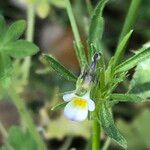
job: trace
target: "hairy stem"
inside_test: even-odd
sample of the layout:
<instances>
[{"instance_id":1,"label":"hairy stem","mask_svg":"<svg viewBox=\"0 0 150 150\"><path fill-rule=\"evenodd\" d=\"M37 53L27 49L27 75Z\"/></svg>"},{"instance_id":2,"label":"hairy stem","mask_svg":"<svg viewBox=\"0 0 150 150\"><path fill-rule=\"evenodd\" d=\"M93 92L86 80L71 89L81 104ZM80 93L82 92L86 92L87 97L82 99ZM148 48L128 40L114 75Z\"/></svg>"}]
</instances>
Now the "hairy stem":
<instances>
[{"instance_id":1,"label":"hairy stem","mask_svg":"<svg viewBox=\"0 0 150 150\"><path fill-rule=\"evenodd\" d=\"M20 115L27 127L29 131L35 140L37 144L38 148L38 150L45 150L45 146L35 126L32 119L30 114L29 114L24 102L17 94L14 88L15 87L11 87L9 90L9 94L13 102L17 108L18 111Z\"/></svg>"},{"instance_id":2,"label":"hairy stem","mask_svg":"<svg viewBox=\"0 0 150 150\"><path fill-rule=\"evenodd\" d=\"M93 131L92 144L92 150L100 150L100 142L101 128L99 122L97 120L93 120Z\"/></svg>"}]
</instances>

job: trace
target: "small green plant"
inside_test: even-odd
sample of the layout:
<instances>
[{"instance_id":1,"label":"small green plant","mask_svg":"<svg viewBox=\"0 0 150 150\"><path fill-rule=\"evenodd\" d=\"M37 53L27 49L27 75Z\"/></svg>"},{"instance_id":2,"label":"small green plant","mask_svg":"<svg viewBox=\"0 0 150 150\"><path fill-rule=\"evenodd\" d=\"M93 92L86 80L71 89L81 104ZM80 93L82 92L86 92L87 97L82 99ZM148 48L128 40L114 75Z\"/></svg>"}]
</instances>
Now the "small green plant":
<instances>
[{"instance_id":1,"label":"small green plant","mask_svg":"<svg viewBox=\"0 0 150 150\"><path fill-rule=\"evenodd\" d=\"M26 27L26 23L24 20L20 20L13 23L8 27L5 22L5 21L4 17L0 16L0 33L1 31L0 38L0 78L1 94L3 90L4 91L7 92L15 106L16 106L23 122L24 122L27 129L34 139L37 145L38 149L44 149L44 145L38 132L33 122L31 117L26 108L24 101L20 98L19 93L16 86L16 82L17 68L14 68L15 64L16 64L20 65L19 70L22 70L21 77L25 72L25 75L28 68L20 60L20 59L36 54L39 50L39 48L33 43L26 40L20 39L19 39L22 35L23 34ZM12 134L10 134L7 140L9 141L8 143L14 142L16 145L16 141L13 141L12 136Z\"/></svg>"},{"instance_id":2,"label":"small green plant","mask_svg":"<svg viewBox=\"0 0 150 150\"><path fill-rule=\"evenodd\" d=\"M144 97L131 92L123 93L114 93L114 91L118 85L126 79L129 70L136 66L140 62L150 57L150 46L140 48L137 53L128 59L123 62L120 61L124 55L125 49L133 31L132 29L136 16L136 12L141 1L132 0L131 7L135 6L133 10L130 7L119 41L118 45L114 54L107 65L104 58L104 53L102 49L101 41L104 28L104 20L102 16L103 10L107 1L105 0L101 0L98 4L93 12L91 23L89 28L88 45L88 60L86 57L83 44L82 44L76 23L73 14L70 2L66 0L66 7L74 35L75 40L74 45L77 57L81 68L81 72L79 77L77 77L71 72L63 66L54 58L51 55L43 54L43 59L56 71L63 77L72 82L77 84L75 90L64 95L63 98L65 102L57 105L51 109L54 110L64 108L64 113L67 118L74 121L82 121L88 118L93 121L93 129L92 150L100 150L100 144L99 140L102 127L109 137L117 142L121 146L126 149L127 147L127 143L125 139L121 134L115 125L112 112L111 110L114 105L120 102L131 102L135 103L144 101L146 99Z\"/></svg>"}]
</instances>

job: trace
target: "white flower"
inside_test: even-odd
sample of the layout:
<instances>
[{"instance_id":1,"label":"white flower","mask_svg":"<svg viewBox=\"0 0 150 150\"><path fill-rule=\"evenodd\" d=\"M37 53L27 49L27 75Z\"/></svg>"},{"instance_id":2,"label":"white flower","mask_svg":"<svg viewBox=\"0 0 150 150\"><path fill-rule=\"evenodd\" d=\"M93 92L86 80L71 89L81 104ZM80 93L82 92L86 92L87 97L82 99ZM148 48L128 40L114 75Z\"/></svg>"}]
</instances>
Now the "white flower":
<instances>
[{"instance_id":1,"label":"white flower","mask_svg":"<svg viewBox=\"0 0 150 150\"><path fill-rule=\"evenodd\" d=\"M87 93L81 97L76 95L75 93L71 93L69 94L65 94L63 97L64 101L68 101L68 103L65 107L64 111L64 115L69 119L73 121L82 121L86 119L88 115L88 110L91 111L93 111L95 109L95 105L94 101L90 99L90 95L91 94Z\"/></svg>"}]
</instances>

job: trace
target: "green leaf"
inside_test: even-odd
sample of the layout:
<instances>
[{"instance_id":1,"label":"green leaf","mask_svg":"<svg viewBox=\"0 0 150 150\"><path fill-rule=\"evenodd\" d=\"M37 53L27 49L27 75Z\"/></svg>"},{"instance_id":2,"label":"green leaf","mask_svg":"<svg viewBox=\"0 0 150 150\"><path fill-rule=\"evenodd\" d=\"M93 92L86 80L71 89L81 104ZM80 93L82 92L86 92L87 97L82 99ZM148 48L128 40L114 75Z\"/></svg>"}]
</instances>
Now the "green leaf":
<instances>
[{"instance_id":1,"label":"green leaf","mask_svg":"<svg viewBox=\"0 0 150 150\"><path fill-rule=\"evenodd\" d=\"M150 149L150 141L149 143L150 136L149 132L150 124L150 112L149 108L145 108L141 110L131 122L127 121L119 120L117 123L117 124L120 129L120 130L126 137L128 145L128 150L146 150Z\"/></svg>"},{"instance_id":2,"label":"green leaf","mask_svg":"<svg viewBox=\"0 0 150 150\"><path fill-rule=\"evenodd\" d=\"M132 79L130 83L129 92L129 93L133 93L138 95L144 98L144 99L149 98L150 98L150 60L149 58L145 60L138 64L135 70L135 72Z\"/></svg>"},{"instance_id":3,"label":"green leaf","mask_svg":"<svg viewBox=\"0 0 150 150\"><path fill-rule=\"evenodd\" d=\"M30 56L36 54L39 50L39 48L34 44L30 42L23 40L16 40L18 41L9 44L4 47L4 49L5 53L12 57L17 58L23 58L27 56Z\"/></svg>"},{"instance_id":4,"label":"green leaf","mask_svg":"<svg viewBox=\"0 0 150 150\"><path fill-rule=\"evenodd\" d=\"M100 115L102 126L103 128L110 138L114 139L118 144L124 148L127 148L127 143L125 139L121 134L117 128L114 123L114 120L111 112L107 106L105 105L103 105L101 110Z\"/></svg>"},{"instance_id":5,"label":"green leaf","mask_svg":"<svg viewBox=\"0 0 150 150\"><path fill-rule=\"evenodd\" d=\"M16 150L36 150L37 148L37 146L34 140L28 131L23 132L19 127L11 127L9 130L8 143Z\"/></svg>"},{"instance_id":6,"label":"green leaf","mask_svg":"<svg viewBox=\"0 0 150 150\"><path fill-rule=\"evenodd\" d=\"M145 59L149 58L150 56L150 47L148 48L146 48L141 52L135 55L127 60L116 67L115 72L116 73L124 72L127 71L132 68L136 66L137 64Z\"/></svg>"},{"instance_id":7,"label":"green leaf","mask_svg":"<svg viewBox=\"0 0 150 150\"><path fill-rule=\"evenodd\" d=\"M89 41L89 46L91 50L89 50L89 58L91 59L94 54L96 51L100 51L100 44L104 28L104 20L102 16L103 10L105 5L107 1L108 0L101 0L98 4L94 11L91 22L89 30L89 36L88 43Z\"/></svg>"},{"instance_id":8,"label":"green leaf","mask_svg":"<svg viewBox=\"0 0 150 150\"><path fill-rule=\"evenodd\" d=\"M50 55L43 54L44 61L45 59L49 66L51 67L63 77L67 79L68 80L75 82L76 82L77 78L75 75L68 70L62 65L54 58Z\"/></svg>"},{"instance_id":9,"label":"green leaf","mask_svg":"<svg viewBox=\"0 0 150 150\"><path fill-rule=\"evenodd\" d=\"M142 102L143 101L143 97L142 99L141 97L134 94L111 94L110 97L111 101L110 99L109 104L113 105L118 103L121 102L134 102L134 103L138 102Z\"/></svg>"},{"instance_id":10,"label":"green leaf","mask_svg":"<svg viewBox=\"0 0 150 150\"><path fill-rule=\"evenodd\" d=\"M4 37L4 41L3 42L5 43L17 40L23 33L26 27L26 22L24 20L20 20L15 22L11 25L10 26L7 31Z\"/></svg>"},{"instance_id":11,"label":"green leaf","mask_svg":"<svg viewBox=\"0 0 150 150\"><path fill-rule=\"evenodd\" d=\"M126 36L122 39L117 48L114 56L114 60L113 65L116 66L118 64L124 53L124 50L131 35L133 31L132 29Z\"/></svg>"},{"instance_id":12,"label":"green leaf","mask_svg":"<svg viewBox=\"0 0 150 150\"><path fill-rule=\"evenodd\" d=\"M0 53L0 87L1 89L9 87L9 86L11 82L12 69L13 70L12 68L11 61L9 57L9 56L6 55L2 53ZM2 90L1 93L2 95Z\"/></svg>"},{"instance_id":13,"label":"green leaf","mask_svg":"<svg viewBox=\"0 0 150 150\"><path fill-rule=\"evenodd\" d=\"M63 108L67 105L68 102L64 102L60 103L50 109L54 111L59 110Z\"/></svg>"},{"instance_id":14,"label":"green leaf","mask_svg":"<svg viewBox=\"0 0 150 150\"><path fill-rule=\"evenodd\" d=\"M49 0L50 3L55 6L59 8L65 8L66 6L65 0Z\"/></svg>"},{"instance_id":15,"label":"green leaf","mask_svg":"<svg viewBox=\"0 0 150 150\"><path fill-rule=\"evenodd\" d=\"M6 55L2 53L0 53L0 80L4 80L5 78L9 77L11 73L10 74L12 67L10 58Z\"/></svg>"},{"instance_id":16,"label":"green leaf","mask_svg":"<svg viewBox=\"0 0 150 150\"><path fill-rule=\"evenodd\" d=\"M0 44L1 42L6 30L6 25L4 17L0 15Z\"/></svg>"}]
</instances>

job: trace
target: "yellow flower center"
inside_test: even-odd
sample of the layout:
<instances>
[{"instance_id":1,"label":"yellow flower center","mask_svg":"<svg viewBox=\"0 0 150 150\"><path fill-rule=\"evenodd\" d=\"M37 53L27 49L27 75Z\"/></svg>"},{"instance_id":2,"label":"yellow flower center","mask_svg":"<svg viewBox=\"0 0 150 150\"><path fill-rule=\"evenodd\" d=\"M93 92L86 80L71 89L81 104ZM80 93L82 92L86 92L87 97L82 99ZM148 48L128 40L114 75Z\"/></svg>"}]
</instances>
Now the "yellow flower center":
<instances>
[{"instance_id":1,"label":"yellow flower center","mask_svg":"<svg viewBox=\"0 0 150 150\"><path fill-rule=\"evenodd\" d=\"M83 108L87 107L87 101L81 98L76 98L73 100L73 104L77 107Z\"/></svg>"}]
</instances>

